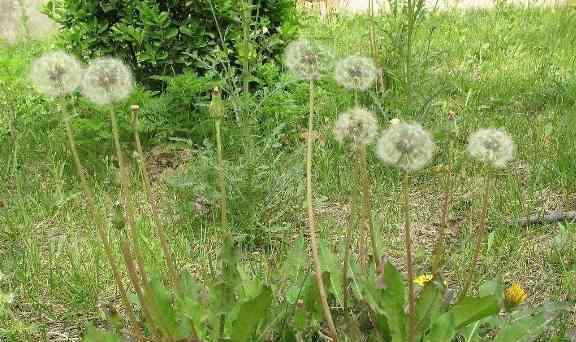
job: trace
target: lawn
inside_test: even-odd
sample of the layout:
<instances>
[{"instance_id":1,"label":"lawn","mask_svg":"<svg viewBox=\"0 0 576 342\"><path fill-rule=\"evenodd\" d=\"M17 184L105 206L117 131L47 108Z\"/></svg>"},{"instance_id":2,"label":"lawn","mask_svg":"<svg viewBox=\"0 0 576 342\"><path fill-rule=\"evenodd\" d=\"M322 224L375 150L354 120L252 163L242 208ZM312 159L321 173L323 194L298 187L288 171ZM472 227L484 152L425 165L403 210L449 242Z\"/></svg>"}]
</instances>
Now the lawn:
<instances>
[{"instance_id":1,"label":"lawn","mask_svg":"<svg viewBox=\"0 0 576 342\"><path fill-rule=\"evenodd\" d=\"M573 341L576 331L576 223L565 222L524 226L515 223L520 218L552 210L576 211L576 11L569 9L503 9L431 13L422 21L414 43L414 74L410 89L400 89L396 80L402 67L395 47L395 22L389 17L376 17L378 61L384 66L385 88L360 94L357 99L330 79L317 83L317 126L313 173L319 238L325 247L340 256L356 193L352 176L353 157L333 139L333 124L357 100L376 114L381 127L388 127L391 119L419 122L434 135L438 149L431 165L413 177L411 194L415 274L427 274L441 218L446 170L450 164L453 199L450 205L446 257L441 269L448 287L460 288L474 251L484 179L480 166L465 155L468 135L481 127L503 128L513 137L517 154L507 168L496 171L488 214L488 231L478 266L478 284L500 275L505 283L517 282L528 292L527 306L559 301L569 305L539 340ZM117 310L122 312L120 299L76 177L57 105L34 92L28 78L30 62L55 46L51 40L0 46L0 341L78 341L88 323L106 327ZM304 166L308 87L282 74L278 86L255 90L254 99L238 97L227 102L224 126L224 153L232 232L239 249L243 272L285 291L292 280L284 270L295 249L304 249L300 236L306 229ZM201 282L210 279L222 242L219 221L217 178L214 169L216 149L209 133L201 140L179 133L178 137L145 135L146 163L153 176L152 188L179 272L189 273ZM120 259L120 239L127 234L119 198L120 181L106 117L77 97L73 99L80 152L85 159L98 208L106 212L114 249ZM405 270L400 172L382 164L370 148L368 152L368 170L374 200L372 211L379 253L401 270ZM319 40L343 57L352 54L370 55L367 18L338 16L328 21L304 18L301 35ZM130 158L143 258L149 275L167 274L161 248L138 176L136 158ZM144 124L158 124L146 116L159 101L140 88L129 101L141 104ZM128 123L128 106L122 106L122 140L131 157L134 148Z\"/></svg>"}]
</instances>

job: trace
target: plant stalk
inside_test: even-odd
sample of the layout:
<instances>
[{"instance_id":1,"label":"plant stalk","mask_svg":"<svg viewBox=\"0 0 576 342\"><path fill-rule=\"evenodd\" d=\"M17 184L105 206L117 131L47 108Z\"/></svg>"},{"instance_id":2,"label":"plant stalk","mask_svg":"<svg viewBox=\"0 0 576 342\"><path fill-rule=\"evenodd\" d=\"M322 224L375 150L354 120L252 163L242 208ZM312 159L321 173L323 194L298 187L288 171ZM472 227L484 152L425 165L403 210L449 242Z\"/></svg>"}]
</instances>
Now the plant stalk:
<instances>
[{"instance_id":1,"label":"plant stalk","mask_svg":"<svg viewBox=\"0 0 576 342\"><path fill-rule=\"evenodd\" d=\"M332 339L336 342L339 340L328 302L326 291L322 277L322 272L318 249L319 249L316 234L315 219L313 199L312 170L312 164L314 133L314 81L310 79L309 88L309 104L310 108L309 115L307 143L306 166L306 181L307 201L308 223L311 247L312 257L315 269L315 274L317 286L319 291L324 315L328 325Z\"/></svg>"},{"instance_id":2,"label":"plant stalk","mask_svg":"<svg viewBox=\"0 0 576 342\"><path fill-rule=\"evenodd\" d=\"M364 230L369 233L372 250L372 254L376 270L380 269L380 264L381 262L377 247L376 236L372 219L372 197L370 189L370 182L368 173L368 169L366 153L366 145L361 145L358 150L359 175L362 197L362 217Z\"/></svg>"},{"instance_id":3,"label":"plant stalk","mask_svg":"<svg viewBox=\"0 0 576 342\"><path fill-rule=\"evenodd\" d=\"M110 113L113 137L119 167L121 186L121 192L124 205L126 225L128 226L134 250L135 257L140 273L142 284L145 289L147 287L148 281L139 247L139 235L136 227L135 212L129 177L125 162L123 156L122 149L120 144L118 124L114 108L112 106Z\"/></svg>"},{"instance_id":4,"label":"plant stalk","mask_svg":"<svg viewBox=\"0 0 576 342\"><path fill-rule=\"evenodd\" d=\"M481 252L482 246L486 232L487 227L486 223L487 219L487 215L489 207L489 203L491 187L491 177L487 172L485 175L485 183L483 196L482 201L482 207L480 215L479 225L474 254L473 258L467 273L465 279L462 291L459 297L459 300L463 299L467 294L474 280L475 273L477 264L478 264Z\"/></svg>"},{"instance_id":5,"label":"plant stalk","mask_svg":"<svg viewBox=\"0 0 576 342\"><path fill-rule=\"evenodd\" d=\"M221 135L221 119L217 118L215 122L217 149L218 175L218 185L220 189L220 193L221 219L222 228L225 229L228 225L228 208L226 187L224 169L222 140Z\"/></svg>"},{"instance_id":6,"label":"plant stalk","mask_svg":"<svg viewBox=\"0 0 576 342\"><path fill-rule=\"evenodd\" d=\"M436 244L434 250L432 264L432 274L436 276L442 262L444 252L445 232L449 225L449 214L450 204L452 200L452 185L453 181L452 168L451 161L449 161L447 166L447 170L444 179L444 194L443 201L441 209L441 219ZM449 156L450 159L450 153Z\"/></svg>"},{"instance_id":7,"label":"plant stalk","mask_svg":"<svg viewBox=\"0 0 576 342\"><path fill-rule=\"evenodd\" d=\"M84 169L80 160L75 141L74 133L69 115L61 102L63 118L65 124L67 137L75 164L77 173L89 213L91 214L93 223L96 225L98 235L103 245L105 254L111 268L114 280L119 291L122 303L125 308L128 319L132 327L132 332L138 341L143 339L140 325L136 318L131 305L128 299L127 293L122 281L118 267L109 241L107 228L103 218L99 214L96 208L93 194L88 185Z\"/></svg>"},{"instance_id":8,"label":"plant stalk","mask_svg":"<svg viewBox=\"0 0 576 342\"><path fill-rule=\"evenodd\" d=\"M408 342L415 342L416 332L415 307L415 298L414 279L412 259L412 250L411 229L409 196L410 196L411 179L409 174L405 173L404 175L402 191L402 197L404 220L404 238L406 255L405 256L405 260L407 271L408 293L409 297L408 308Z\"/></svg>"},{"instance_id":9,"label":"plant stalk","mask_svg":"<svg viewBox=\"0 0 576 342\"><path fill-rule=\"evenodd\" d=\"M143 313L151 332L153 336L155 341L163 341L160 337L160 333L155 325L150 304L145 296L143 289L140 285L136 269L128 241L124 240L122 243L122 250L125 263L127 267L129 277L131 281L140 303L141 304Z\"/></svg>"},{"instance_id":10,"label":"plant stalk","mask_svg":"<svg viewBox=\"0 0 576 342\"><path fill-rule=\"evenodd\" d=\"M167 267L171 281L173 287L178 291L180 290L180 286L175 265L166 235L166 230L160 217L159 209L156 203L151 187L150 178L144 162L144 155L139 133L139 106L132 106L132 125L135 143L138 155L138 162L142 178L143 187L151 209L152 215L157 231Z\"/></svg>"}]
</instances>

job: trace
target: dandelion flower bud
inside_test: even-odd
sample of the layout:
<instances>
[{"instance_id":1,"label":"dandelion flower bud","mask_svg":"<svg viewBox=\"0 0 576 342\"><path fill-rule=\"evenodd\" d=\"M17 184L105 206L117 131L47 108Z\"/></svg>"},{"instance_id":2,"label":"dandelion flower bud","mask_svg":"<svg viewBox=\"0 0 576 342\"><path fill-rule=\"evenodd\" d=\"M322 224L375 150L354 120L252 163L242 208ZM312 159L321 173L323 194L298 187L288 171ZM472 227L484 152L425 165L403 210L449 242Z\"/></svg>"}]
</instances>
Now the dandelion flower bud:
<instances>
[{"instance_id":1,"label":"dandelion flower bud","mask_svg":"<svg viewBox=\"0 0 576 342\"><path fill-rule=\"evenodd\" d=\"M82 77L82 67L79 61L74 57L62 51L55 51L46 54L35 60L32 65L30 78L36 89L45 95L55 97L62 96L71 93L77 89L80 84Z\"/></svg>"},{"instance_id":2,"label":"dandelion flower bud","mask_svg":"<svg viewBox=\"0 0 576 342\"><path fill-rule=\"evenodd\" d=\"M130 69L121 61L117 59L108 57L96 59L90 63L83 78L82 87L82 94L95 103L101 105L105 105L118 102L129 96L133 88L133 78Z\"/></svg>"},{"instance_id":3,"label":"dandelion flower bud","mask_svg":"<svg viewBox=\"0 0 576 342\"><path fill-rule=\"evenodd\" d=\"M399 123L390 127L383 132L377 143L376 150L378 156L384 163L398 167L403 170L409 172L418 170L422 168L432 160L435 149L435 144L431 135L418 124Z\"/></svg>"},{"instance_id":4,"label":"dandelion flower bud","mask_svg":"<svg viewBox=\"0 0 576 342\"><path fill-rule=\"evenodd\" d=\"M332 54L329 50L317 43L306 39L299 39L289 44L285 51L285 63L289 70L298 78L302 80L316 80L321 78L332 66L333 62L333 58Z\"/></svg>"},{"instance_id":5,"label":"dandelion flower bud","mask_svg":"<svg viewBox=\"0 0 576 342\"><path fill-rule=\"evenodd\" d=\"M522 304L527 298L528 296L526 292L517 282L513 282L512 285L505 290L505 300L506 304L512 307Z\"/></svg>"},{"instance_id":6,"label":"dandelion flower bud","mask_svg":"<svg viewBox=\"0 0 576 342\"><path fill-rule=\"evenodd\" d=\"M471 135L469 139L468 152L472 158L499 168L505 167L507 163L513 159L514 149L514 145L511 137L504 130L498 129L480 129Z\"/></svg>"},{"instance_id":7,"label":"dandelion flower bud","mask_svg":"<svg viewBox=\"0 0 576 342\"><path fill-rule=\"evenodd\" d=\"M336 82L343 87L352 90L358 90L363 91L369 89L373 84L376 79L378 71L372 59L358 56L351 56L339 61L336 66L335 77Z\"/></svg>"},{"instance_id":8,"label":"dandelion flower bud","mask_svg":"<svg viewBox=\"0 0 576 342\"><path fill-rule=\"evenodd\" d=\"M334 133L336 140L341 143L350 143L356 146L366 145L372 143L378 132L378 122L373 113L364 109L358 107L340 115L335 124Z\"/></svg>"}]
</instances>

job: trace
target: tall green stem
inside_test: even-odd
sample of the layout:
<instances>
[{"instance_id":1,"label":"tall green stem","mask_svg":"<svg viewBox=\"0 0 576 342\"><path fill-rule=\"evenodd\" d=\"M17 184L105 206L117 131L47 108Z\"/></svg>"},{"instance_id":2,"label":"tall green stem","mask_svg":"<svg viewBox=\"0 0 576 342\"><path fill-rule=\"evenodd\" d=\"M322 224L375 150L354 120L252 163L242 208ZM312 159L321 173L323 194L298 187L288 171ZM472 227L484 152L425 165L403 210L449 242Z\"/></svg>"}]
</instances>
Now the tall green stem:
<instances>
[{"instance_id":1,"label":"tall green stem","mask_svg":"<svg viewBox=\"0 0 576 342\"><path fill-rule=\"evenodd\" d=\"M138 298L143 310L142 310L151 332L155 340L161 341L160 332L156 327L152 313L152 309L150 304L148 300L145 296L144 292L139 282L136 269L132 255L130 251L129 245L127 240L124 240L122 244L122 250L129 277L131 281Z\"/></svg>"},{"instance_id":2,"label":"tall green stem","mask_svg":"<svg viewBox=\"0 0 576 342\"><path fill-rule=\"evenodd\" d=\"M362 204L361 209L363 225L364 230L369 234L374 262L376 270L380 269L380 262L381 262L377 246L376 236L372 219L372 197L370 189L370 182L368 173L368 169L366 153L366 145L361 145L358 149L358 157L360 185L362 196Z\"/></svg>"},{"instance_id":3,"label":"tall green stem","mask_svg":"<svg viewBox=\"0 0 576 342\"><path fill-rule=\"evenodd\" d=\"M142 282L144 288L148 287L148 279L145 270L144 265L139 247L139 237L135 217L135 210L129 177L124 159L119 137L119 132L117 118L113 106L110 111L110 116L111 120L113 137L119 169L121 185L121 193L125 211L126 224L130 232L135 258L139 269Z\"/></svg>"},{"instance_id":4,"label":"tall green stem","mask_svg":"<svg viewBox=\"0 0 576 342\"><path fill-rule=\"evenodd\" d=\"M88 210L92 217L92 222L96 225L98 235L103 245L105 254L110 265L113 277L120 294L120 298L125 309L129 320L132 326L133 333L138 340L142 340L140 325L136 319L131 305L128 299L127 293L121 278L118 265L116 262L108 237L108 231L104 220L96 208L93 194L88 184L84 169L80 160L76 145L74 133L71 123L70 117L62 101L60 105L62 109L63 119L65 125L67 137L71 150L77 173L84 196Z\"/></svg>"},{"instance_id":5,"label":"tall green stem","mask_svg":"<svg viewBox=\"0 0 576 342\"><path fill-rule=\"evenodd\" d=\"M310 79L309 88L309 103L310 107L309 116L307 142L306 167L306 182L307 202L308 224L312 253L312 257L315 269L315 276L317 285L320 295L324 315L328 325L333 341L338 342L338 337L337 333L328 302L326 291L322 277L322 272L318 249L319 249L316 234L316 227L313 198L312 171L312 163L314 136L314 81Z\"/></svg>"},{"instance_id":6,"label":"tall green stem","mask_svg":"<svg viewBox=\"0 0 576 342\"><path fill-rule=\"evenodd\" d=\"M467 273L465 279L462 291L459 297L462 299L466 296L474 280L475 273L478 262L481 254L482 246L485 236L487 227L486 223L487 219L487 215L489 207L489 203L491 187L491 178L489 174L485 172L485 180L484 191L482 201L482 207L480 215L479 226L478 231L476 237L476 242L474 254L473 258Z\"/></svg>"},{"instance_id":7,"label":"tall green stem","mask_svg":"<svg viewBox=\"0 0 576 342\"><path fill-rule=\"evenodd\" d=\"M436 275L440 266L441 265L444 253L444 248L445 232L449 224L449 214L450 204L452 200L453 179L452 174L452 162L451 145L448 151L448 160L447 169L444 178L444 195L441 210L440 226L436 243L433 254L432 267L432 274Z\"/></svg>"},{"instance_id":8,"label":"tall green stem","mask_svg":"<svg viewBox=\"0 0 576 342\"><path fill-rule=\"evenodd\" d=\"M222 147L221 128L221 119L217 118L215 121L217 148L218 175L218 180L220 191L221 220L222 228L225 229L228 227L228 212L227 195L225 182L224 167Z\"/></svg>"},{"instance_id":9,"label":"tall green stem","mask_svg":"<svg viewBox=\"0 0 576 342\"><path fill-rule=\"evenodd\" d=\"M144 155L139 133L139 108L133 105L132 110L133 115L132 120L132 124L134 139L138 154L138 162L142 178L143 187L151 209L152 215L160 241L164 256L166 265L170 276L171 282L175 289L179 291L179 281L176 270L175 264L173 260L171 251L167 240L165 228L160 217L160 213L153 194L151 190L151 182L144 161Z\"/></svg>"},{"instance_id":10,"label":"tall green stem","mask_svg":"<svg viewBox=\"0 0 576 342\"><path fill-rule=\"evenodd\" d=\"M404 231L405 253L405 260L407 272L408 292L409 297L408 308L408 342L414 342L415 340L416 329L415 312L415 298L414 279L412 259L412 251L411 228L409 196L410 196L411 179L409 174L405 173L404 175L402 191L402 197L404 220Z\"/></svg>"}]
</instances>

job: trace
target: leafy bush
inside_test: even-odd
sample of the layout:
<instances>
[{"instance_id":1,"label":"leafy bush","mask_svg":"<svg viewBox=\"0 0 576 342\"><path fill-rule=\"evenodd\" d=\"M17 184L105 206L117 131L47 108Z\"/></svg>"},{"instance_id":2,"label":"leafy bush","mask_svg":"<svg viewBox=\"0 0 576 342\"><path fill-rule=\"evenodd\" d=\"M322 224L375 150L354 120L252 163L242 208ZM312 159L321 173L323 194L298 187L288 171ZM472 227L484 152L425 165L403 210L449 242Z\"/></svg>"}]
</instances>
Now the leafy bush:
<instances>
[{"instance_id":1,"label":"leafy bush","mask_svg":"<svg viewBox=\"0 0 576 342\"><path fill-rule=\"evenodd\" d=\"M113 55L124 59L135 72L138 79L149 85L158 85L153 76L175 75L187 70L203 75L210 71L235 70L245 63L265 63L270 60L283 48L284 42L294 35L296 28L294 0L265 0L252 4L251 0L242 1L239 5L237 0L192 1L182 0L161 1L153 0L119 1L112 0L100 1L53 0L48 5L48 13L62 28L60 38L63 45L74 53L86 59L104 55Z\"/></svg>"}]
</instances>

